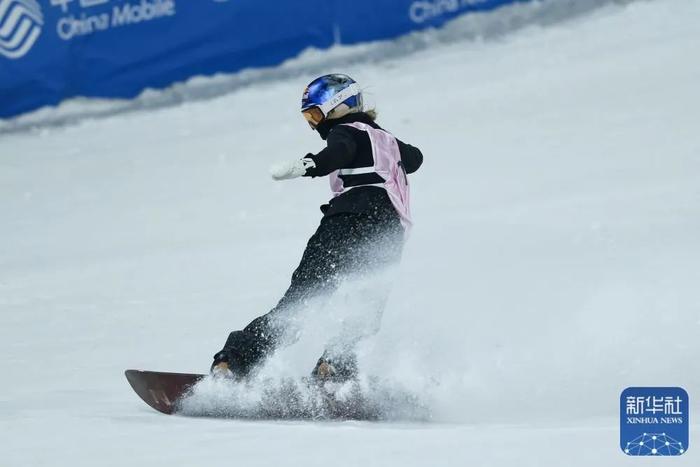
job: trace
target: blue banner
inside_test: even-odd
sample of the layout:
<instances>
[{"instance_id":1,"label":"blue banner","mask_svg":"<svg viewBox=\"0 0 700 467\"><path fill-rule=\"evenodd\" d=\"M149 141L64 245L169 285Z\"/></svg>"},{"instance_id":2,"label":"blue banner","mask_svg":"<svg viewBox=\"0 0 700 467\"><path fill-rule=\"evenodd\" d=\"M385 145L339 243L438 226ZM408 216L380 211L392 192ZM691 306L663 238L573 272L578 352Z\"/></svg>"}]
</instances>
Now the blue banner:
<instances>
[{"instance_id":1,"label":"blue banner","mask_svg":"<svg viewBox=\"0 0 700 467\"><path fill-rule=\"evenodd\" d=\"M336 43L348 44L396 37L414 30L439 26L455 16L472 11L489 10L505 4L523 0L330 0L43 0L0 0L0 118L7 118L76 96L112 98L132 98L147 88L161 88L196 75L210 75L220 72L234 72L245 68L273 66L298 54L307 47L327 48Z\"/></svg>"}]
</instances>

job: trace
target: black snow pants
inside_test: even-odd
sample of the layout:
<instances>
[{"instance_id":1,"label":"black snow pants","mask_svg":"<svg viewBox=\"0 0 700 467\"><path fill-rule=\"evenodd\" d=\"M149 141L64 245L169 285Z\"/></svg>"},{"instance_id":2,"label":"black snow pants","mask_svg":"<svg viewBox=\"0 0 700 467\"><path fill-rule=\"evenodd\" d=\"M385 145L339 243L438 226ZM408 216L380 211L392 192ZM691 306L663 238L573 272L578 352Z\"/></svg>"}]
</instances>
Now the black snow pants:
<instances>
[{"instance_id":1,"label":"black snow pants","mask_svg":"<svg viewBox=\"0 0 700 467\"><path fill-rule=\"evenodd\" d=\"M227 361L234 374L245 375L280 345L291 344L294 340L294 315L302 310L306 301L319 297L327 297L335 291L345 278L351 275L365 276L380 272L400 260L404 239L404 229L395 210L391 207L381 206L370 214L350 213L341 213L323 218L316 232L309 240L299 265L292 275L291 284L277 305L268 313L255 319L242 330L231 332L222 350L214 356L215 362ZM382 310L367 310L371 320L374 314L378 323ZM382 308L389 291L387 286L383 299L371 306ZM349 360L354 360L354 356L349 356Z\"/></svg>"}]
</instances>

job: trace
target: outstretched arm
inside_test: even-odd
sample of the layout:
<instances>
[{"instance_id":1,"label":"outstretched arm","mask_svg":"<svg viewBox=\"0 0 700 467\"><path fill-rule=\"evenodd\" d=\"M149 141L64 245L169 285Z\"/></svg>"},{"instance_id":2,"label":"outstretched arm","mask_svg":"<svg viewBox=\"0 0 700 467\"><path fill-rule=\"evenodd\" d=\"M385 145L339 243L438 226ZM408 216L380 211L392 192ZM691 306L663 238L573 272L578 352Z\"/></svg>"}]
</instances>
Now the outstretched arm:
<instances>
[{"instance_id":1,"label":"outstretched arm","mask_svg":"<svg viewBox=\"0 0 700 467\"><path fill-rule=\"evenodd\" d=\"M309 153L306 158L313 160L315 165L312 169L307 169L305 175L313 177L328 175L334 171L342 168L350 166L355 157L357 146L353 137L347 130L337 127L332 130L328 136L327 141L327 147L315 155Z\"/></svg>"},{"instance_id":2,"label":"outstretched arm","mask_svg":"<svg viewBox=\"0 0 700 467\"><path fill-rule=\"evenodd\" d=\"M273 165L270 169L270 173L275 180L282 180L305 176L315 177L327 175L336 170L350 165L355 157L356 151L356 144L351 134L344 129L340 128L335 128L329 135L327 141L327 147L315 155L310 153L304 158L284 162Z\"/></svg>"}]
</instances>

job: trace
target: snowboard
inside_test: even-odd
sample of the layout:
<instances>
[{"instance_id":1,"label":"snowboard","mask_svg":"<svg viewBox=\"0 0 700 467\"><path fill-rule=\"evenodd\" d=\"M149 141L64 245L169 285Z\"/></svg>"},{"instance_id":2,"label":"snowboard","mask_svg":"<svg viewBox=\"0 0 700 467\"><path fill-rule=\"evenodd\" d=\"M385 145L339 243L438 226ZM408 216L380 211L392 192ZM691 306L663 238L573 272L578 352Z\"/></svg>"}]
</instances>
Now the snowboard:
<instances>
[{"instance_id":1,"label":"snowboard","mask_svg":"<svg viewBox=\"0 0 700 467\"><path fill-rule=\"evenodd\" d=\"M357 381L319 384L308 378L280 380L262 388L250 386L244 381L238 382L223 380L200 374L161 372L129 369L125 373L128 382L139 397L150 407L163 414L201 417L258 420L360 420L367 421L390 420L425 420L430 417L426 409L414 395L377 384L371 384L363 389ZM260 397L258 402L252 406L237 403L228 399L228 392L244 394L249 390L259 391ZM223 393L224 401L217 400Z\"/></svg>"},{"instance_id":2,"label":"snowboard","mask_svg":"<svg viewBox=\"0 0 700 467\"><path fill-rule=\"evenodd\" d=\"M192 395L194 386L208 376L199 374L160 372L129 369L125 371L126 378L137 395L150 407L164 414L170 415L177 414L221 418L258 419L349 419L368 420L376 418L373 409L368 410L361 402L359 394L345 402L338 402L332 393L319 386L309 383L308 379L304 377L304 384L307 389L311 389L316 398L315 403L300 400L301 395L298 391L298 386L291 380L266 390L260 405L253 410L239 410L235 407L229 409L199 410L195 414L183 409L182 404L185 398Z\"/></svg>"},{"instance_id":3,"label":"snowboard","mask_svg":"<svg viewBox=\"0 0 700 467\"><path fill-rule=\"evenodd\" d=\"M129 383L138 396L147 404L154 409L164 414L171 415L177 410L179 401L183 398L194 385L206 376L201 374L176 373L147 371L130 369L125 371L125 375Z\"/></svg>"}]
</instances>

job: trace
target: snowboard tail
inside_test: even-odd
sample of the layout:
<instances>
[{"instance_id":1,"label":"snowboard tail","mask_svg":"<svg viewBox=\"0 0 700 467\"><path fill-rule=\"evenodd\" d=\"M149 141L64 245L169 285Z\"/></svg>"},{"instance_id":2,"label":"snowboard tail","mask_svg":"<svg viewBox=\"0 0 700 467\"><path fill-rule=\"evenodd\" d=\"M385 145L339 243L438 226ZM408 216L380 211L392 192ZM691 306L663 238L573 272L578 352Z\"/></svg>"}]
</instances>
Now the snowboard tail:
<instances>
[{"instance_id":1,"label":"snowboard tail","mask_svg":"<svg viewBox=\"0 0 700 467\"><path fill-rule=\"evenodd\" d=\"M125 371L125 375L131 386L139 397L147 404L154 409L160 412L168 415L172 414L177 410L179 402L195 384L206 376L202 374L172 373L137 370L130 369Z\"/></svg>"}]
</instances>

